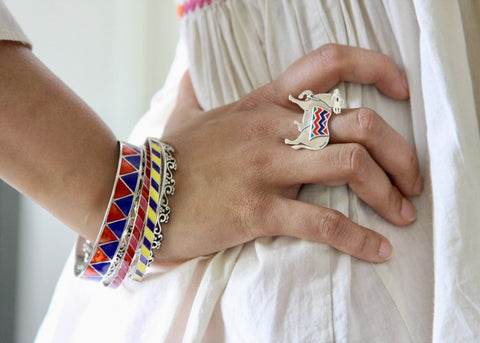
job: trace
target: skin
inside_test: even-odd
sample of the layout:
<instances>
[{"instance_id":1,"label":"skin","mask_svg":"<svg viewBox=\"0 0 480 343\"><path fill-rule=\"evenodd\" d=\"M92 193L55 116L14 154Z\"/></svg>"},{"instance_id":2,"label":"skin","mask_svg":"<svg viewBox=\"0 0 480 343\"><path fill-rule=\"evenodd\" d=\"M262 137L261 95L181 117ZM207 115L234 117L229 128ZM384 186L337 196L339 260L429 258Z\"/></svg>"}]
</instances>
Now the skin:
<instances>
[{"instance_id":1,"label":"skin","mask_svg":"<svg viewBox=\"0 0 480 343\"><path fill-rule=\"evenodd\" d=\"M112 190L118 158L118 149L115 136L93 111L35 57L29 49L16 43L0 42L0 127L2 131L0 135L0 178L41 205L75 231L88 238L94 239L98 233Z\"/></svg>"},{"instance_id":2,"label":"skin","mask_svg":"<svg viewBox=\"0 0 480 343\"><path fill-rule=\"evenodd\" d=\"M298 118L298 108L288 101L288 95L310 89L316 93L327 92L341 81L375 85L386 96L401 100L409 98L404 75L389 57L376 52L336 45L325 45L296 62L275 81L253 92L237 102L206 112L197 103L188 72L181 82L181 96L162 139L173 146L179 168L175 174L176 192L169 200L172 212L169 223L162 226L166 236L159 251L155 251L156 262L167 267L194 257L210 254L260 237L286 235L328 244L355 257L373 262L383 262L392 256L392 248L387 239L369 228L359 226L337 211L301 202L296 199L302 183L314 183L332 186L346 184L385 219L399 226L410 224L416 217L415 209L407 197L419 194L422 186L416 154L412 147L371 109L362 108L345 110L330 120L331 143L321 151L295 151L283 143L285 137L295 137L297 133L293 120ZM0 49L0 85L6 85L0 95L0 126L4 132L0 139L0 177L39 203L84 237L94 241L100 227L112 188L118 155L115 137L93 112L39 62L27 48L2 42Z\"/></svg>"}]
</instances>

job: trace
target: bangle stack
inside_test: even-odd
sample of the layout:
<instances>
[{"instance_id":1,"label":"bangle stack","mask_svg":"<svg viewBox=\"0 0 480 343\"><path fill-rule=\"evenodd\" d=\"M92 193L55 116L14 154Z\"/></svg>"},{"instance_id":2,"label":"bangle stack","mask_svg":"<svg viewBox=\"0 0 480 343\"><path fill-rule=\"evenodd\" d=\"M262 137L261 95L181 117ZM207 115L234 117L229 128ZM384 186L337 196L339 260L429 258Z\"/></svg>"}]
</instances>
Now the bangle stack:
<instances>
[{"instance_id":1,"label":"bangle stack","mask_svg":"<svg viewBox=\"0 0 480 343\"><path fill-rule=\"evenodd\" d=\"M79 237L76 244L76 260L74 270L76 276L95 281L100 281L106 286L117 288L127 276L134 281L141 281L153 259L152 249L159 249L163 236L161 224L168 222L170 211L168 204L168 196L173 195L175 183L172 172L177 168L175 160L172 155L173 147L154 138L148 138L142 148L125 142L119 142L120 149L118 166L112 192L102 226L95 242Z\"/></svg>"}]
</instances>

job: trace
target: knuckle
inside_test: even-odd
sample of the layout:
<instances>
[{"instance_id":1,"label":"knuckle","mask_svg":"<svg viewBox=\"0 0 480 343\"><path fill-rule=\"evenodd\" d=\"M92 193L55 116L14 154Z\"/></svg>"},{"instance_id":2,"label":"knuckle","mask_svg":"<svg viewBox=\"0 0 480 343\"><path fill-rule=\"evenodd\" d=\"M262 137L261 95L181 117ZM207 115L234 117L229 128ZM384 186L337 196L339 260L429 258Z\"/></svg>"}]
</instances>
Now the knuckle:
<instances>
[{"instance_id":1,"label":"knuckle","mask_svg":"<svg viewBox=\"0 0 480 343\"><path fill-rule=\"evenodd\" d=\"M349 175L354 176L360 175L364 172L366 168L369 155L366 149L362 145L355 143L351 143L343 146L339 151L339 159L344 167L346 168Z\"/></svg>"},{"instance_id":2,"label":"knuckle","mask_svg":"<svg viewBox=\"0 0 480 343\"><path fill-rule=\"evenodd\" d=\"M356 114L356 128L360 135L363 140L367 138L376 133L378 126L378 120L379 118L375 111L369 108L360 108Z\"/></svg>"},{"instance_id":3,"label":"knuckle","mask_svg":"<svg viewBox=\"0 0 480 343\"><path fill-rule=\"evenodd\" d=\"M343 56L343 53L341 48L338 44L332 43L328 43L324 45L318 50L320 51L320 55L327 59L335 61Z\"/></svg>"},{"instance_id":4,"label":"knuckle","mask_svg":"<svg viewBox=\"0 0 480 343\"><path fill-rule=\"evenodd\" d=\"M254 92L253 92L244 97L236 103L236 110L240 112L246 112L255 109L258 105L259 100L258 99L258 95Z\"/></svg>"},{"instance_id":5,"label":"knuckle","mask_svg":"<svg viewBox=\"0 0 480 343\"><path fill-rule=\"evenodd\" d=\"M250 94L238 101L238 102L235 109L240 112L246 112L256 108L258 103L257 97L256 94Z\"/></svg>"},{"instance_id":6,"label":"knuckle","mask_svg":"<svg viewBox=\"0 0 480 343\"><path fill-rule=\"evenodd\" d=\"M392 59L388 56L384 54L379 54L380 58L380 62L382 67L386 70L394 68L395 69L397 68L396 65Z\"/></svg>"},{"instance_id":7,"label":"knuckle","mask_svg":"<svg viewBox=\"0 0 480 343\"><path fill-rule=\"evenodd\" d=\"M326 213L322 213L319 217L316 222L318 226L318 233L322 240L326 242L336 242L342 239L344 235L344 230L342 225L343 221L343 215L337 211L333 210Z\"/></svg>"},{"instance_id":8,"label":"knuckle","mask_svg":"<svg viewBox=\"0 0 480 343\"><path fill-rule=\"evenodd\" d=\"M258 90L259 92L260 98L262 102L278 104L282 104L282 103L284 99L279 98L280 94L284 94L284 87L279 79L275 79L270 83L262 87Z\"/></svg>"},{"instance_id":9,"label":"knuckle","mask_svg":"<svg viewBox=\"0 0 480 343\"><path fill-rule=\"evenodd\" d=\"M260 190L267 188L268 186L276 183L281 176L275 168L276 163L275 160L275 155L267 150L260 150L262 151L248 152L249 155L238 167L239 172L244 176L246 180L249 180L250 188Z\"/></svg>"},{"instance_id":10,"label":"knuckle","mask_svg":"<svg viewBox=\"0 0 480 343\"><path fill-rule=\"evenodd\" d=\"M273 156L266 151L262 151L252 152L249 158L245 161L244 166L244 171L247 175L251 175L253 180L257 180L261 181L265 180L264 175L268 175L273 162Z\"/></svg>"},{"instance_id":11,"label":"knuckle","mask_svg":"<svg viewBox=\"0 0 480 343\"><path fill-rule=\"evenodd\" d=\"M370 243L370 238L371 238L367 232L363 231L361 231L357 240L353 248L353 254L357 256L363 256L367 255L370 251L369 247L372 246L368 243Z\"/></svg>"},{"instance_id":12,"label":"knuckle","mask_svg":"<svg viewBox=\"0 0 480 343\"><path fill-rule=\"evenodd\" d=\"M344 60L345 55L342 49L339 45L333 43L329 43L322 46L318 51L317 58L315 63L321 64L323 68L332 73L338 73L340 68L341 63L340 62Z\"/></svg>"}]
</instances>

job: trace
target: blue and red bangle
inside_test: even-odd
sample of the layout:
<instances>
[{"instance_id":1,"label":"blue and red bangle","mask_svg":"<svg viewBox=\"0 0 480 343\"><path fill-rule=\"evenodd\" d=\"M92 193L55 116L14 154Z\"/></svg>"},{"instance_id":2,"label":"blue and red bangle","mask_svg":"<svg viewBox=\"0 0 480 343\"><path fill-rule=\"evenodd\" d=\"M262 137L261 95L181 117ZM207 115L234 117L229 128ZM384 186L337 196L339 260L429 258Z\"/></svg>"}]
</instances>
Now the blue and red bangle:
<instances>
[{"instance_id":1,"label":"blue and red bangle","mask_svg":"<svg viewBox=\"0 0 480 343\"><path fill-rule=\"evenodd\" d=\"M95 281L103 281L112 264L112 262L116 257L122 241L126 239L125 235L127 230L132 223L132 219L135 215L135 204L142 181L142 172L143 156L142 149L134 145L123 142L119 142L120 147L119 160L116 176L113 189L101 229L94 244L80 236L77 240L76 247L76 261L74 271L76 276Z\"/></svg>"}]
</instances>

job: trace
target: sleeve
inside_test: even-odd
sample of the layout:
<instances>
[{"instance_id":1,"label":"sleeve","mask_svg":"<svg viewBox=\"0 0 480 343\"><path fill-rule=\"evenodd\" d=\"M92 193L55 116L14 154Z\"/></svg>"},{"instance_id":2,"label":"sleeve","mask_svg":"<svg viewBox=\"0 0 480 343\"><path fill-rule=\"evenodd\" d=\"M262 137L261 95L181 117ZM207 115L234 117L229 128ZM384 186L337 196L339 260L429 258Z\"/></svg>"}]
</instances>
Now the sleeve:
<instances>
[{"instance_id":1,"label":"sleeve","mask_svg":"<svg viewBox=\"0 0 480 343\"><path fill-rule=\"evenodd\" d=\"M2 40L15 41L25 45L31 48L31 44L29 40L25 34L15 20L7 8L2 0L0 0L0 41Z\"/></svg>"}]
</instances>

